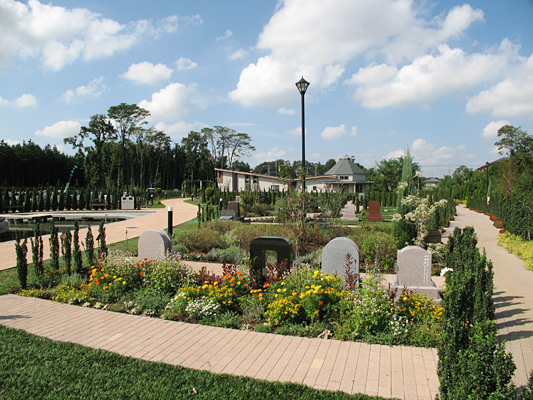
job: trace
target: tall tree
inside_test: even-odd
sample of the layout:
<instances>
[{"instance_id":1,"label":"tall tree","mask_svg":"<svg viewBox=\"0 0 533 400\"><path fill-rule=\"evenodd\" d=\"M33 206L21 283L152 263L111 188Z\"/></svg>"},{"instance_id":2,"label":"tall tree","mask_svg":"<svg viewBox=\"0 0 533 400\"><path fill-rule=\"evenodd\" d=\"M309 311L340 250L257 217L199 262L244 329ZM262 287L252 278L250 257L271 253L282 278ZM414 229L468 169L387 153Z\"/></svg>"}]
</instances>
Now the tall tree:
<instances>
[{"instance_id":1,"label":"tall tree","mask_svg":"<svg viewBox=\"0 0 533 400\"><path fill-rule=\"evenodd\" d=\"M149 111L142 108L134 104L121 103L120 105L110 107L108 111L108 117L116 130L122 149L121 166L118 183L120 188L123 188L128 181L128 174L126 166L127 159L126 156L126 147L131 136L148 123L145 119L150 115Z\"/></svg>"}]
</instances>

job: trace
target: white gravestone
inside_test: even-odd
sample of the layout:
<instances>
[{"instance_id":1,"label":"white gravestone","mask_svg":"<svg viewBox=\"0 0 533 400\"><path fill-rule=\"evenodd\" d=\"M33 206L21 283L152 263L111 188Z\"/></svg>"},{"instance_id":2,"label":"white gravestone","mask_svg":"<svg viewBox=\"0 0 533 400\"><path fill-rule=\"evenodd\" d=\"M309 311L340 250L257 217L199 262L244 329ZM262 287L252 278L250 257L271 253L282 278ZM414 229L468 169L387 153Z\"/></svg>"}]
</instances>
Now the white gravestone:
<instances>
[{"instance_id":1,"label":"white gravestone","mask_svg":"<svg viewBox=\"0 0 533 400\"><path fill-rule=\"evenodd\" d=\"M138 257L142 259L153 260L164 257L172 248L172 242L170 237L166 231L162 230L151 230L143 233L140 237L138 243Z\"/></svg>"},{"instance_id":2,"label":"white gravestone","mask_svg":"<svg viewBox=\"0 0 533 400\"><path fill-rule=\"evenodd\" d=\"M397 274L396 281L394 285L399 295L404 289L422 294L436 301L441 300L437 287L431 279L432 255L430 251L417 246L408 246L398 251L397 256Z\"/></svg>"},{"instance_id":3,"label":"white gravestone","mask_svg":"<svg viewBox=\"0 0 533 400\"><path fill-rule=\"evenodd\" d=\"M359 266L360 262L359 253L359 249L354 241L345 237L337 237L329 242L324 248L322 254L322 271L327 274L332 275L338 275L345 279L346 279L346 271L347 263L350 263L350 268L352 273L359 274Z\"/></svg>"}]
</instances>

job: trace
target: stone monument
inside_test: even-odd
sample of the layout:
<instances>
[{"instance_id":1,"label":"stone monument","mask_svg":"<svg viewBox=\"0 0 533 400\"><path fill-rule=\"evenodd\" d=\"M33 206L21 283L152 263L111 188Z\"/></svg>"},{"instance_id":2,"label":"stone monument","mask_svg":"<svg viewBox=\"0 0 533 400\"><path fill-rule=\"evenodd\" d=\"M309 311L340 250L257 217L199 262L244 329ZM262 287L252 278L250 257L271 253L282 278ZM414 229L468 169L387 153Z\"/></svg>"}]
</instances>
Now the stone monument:
<instances>
[{"instance_id":1,"label":"stone monument","mask_svg":"<svg viewBox=\"0 0 533 400\"><path fill-rule=\"evenodd\" d=\"M138 243L138 256L140 259L155 260L164 257L172 248L172 240L166 231L162 230L151 230L143 233L140 237Z\"/></svg>"},{"instance_id":2,"label":"stone monument","mask_svg":"<svg viewBox=\"0 0 533 400\"><path fill-rule=\"evenodd\" d=\"M346 268L348 263L352 273L359 274L360 264L359 250L358 247L354 241L346 237L338 237L331 240L324 248L322 252L322 271L327 274L332 275L338 275L346 280Z\"/></svg>"},{"instance_id":3,"label":"stone monument","mask_svg":"<svg viewBox=\"0 0 533 400\"><path fill-rule=\"evenodd\" d=\"M382 222L384 221L380 213L380 203L377 201L371 201L368 206L368 210L369 212L367 220L369 222Z\"/></svg>"},{"instance_id":4,"label":"stone monument","mask_svg":"<svg viewBox=\"0 0 533 400\"><path fill-rule=\"evenodd\" d=\"M432 255L430 251L417 246L407 246L397 252L397 272L396 281L393 286L398 290L398 295L404 290L416 292L427 296L437 302L441 300L437 287L431 278Z\"/></svg>"}]
</instances>

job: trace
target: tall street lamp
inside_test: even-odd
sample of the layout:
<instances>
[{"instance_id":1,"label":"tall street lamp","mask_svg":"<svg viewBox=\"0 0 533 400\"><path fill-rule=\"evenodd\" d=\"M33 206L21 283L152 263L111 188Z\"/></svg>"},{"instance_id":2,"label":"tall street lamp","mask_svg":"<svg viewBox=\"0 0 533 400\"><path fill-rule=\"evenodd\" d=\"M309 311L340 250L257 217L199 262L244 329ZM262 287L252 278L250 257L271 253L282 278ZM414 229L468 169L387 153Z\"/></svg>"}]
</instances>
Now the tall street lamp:
<instances>
[{"instance_id":1,"label":"tall street lamp","mask_svg":"<svg viewBox=\"0 0 533 400\"><path fill-rule=\"evenodd\" d=\"M306 169L305 162L305 128L304 105L304 97L309 84L303 77L296 83L296 85L301 95L301 104L302 126L302 192L306 193L305 180L305 173Z\"/></svg>"}]
</instances>

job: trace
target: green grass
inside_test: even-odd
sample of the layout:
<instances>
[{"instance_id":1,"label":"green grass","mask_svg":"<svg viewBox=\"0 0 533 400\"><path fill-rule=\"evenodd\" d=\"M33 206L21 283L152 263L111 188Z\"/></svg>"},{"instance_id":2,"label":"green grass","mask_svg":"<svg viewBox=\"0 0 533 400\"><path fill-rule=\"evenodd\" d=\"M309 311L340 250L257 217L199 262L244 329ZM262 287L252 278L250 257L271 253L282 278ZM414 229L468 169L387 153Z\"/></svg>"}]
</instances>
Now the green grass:
<instances>
[{"instance_id":1,"label":"green grass","mask_svg":"<svg viewBox=\"0 0 533 400\"><path fill-rule=\"evenodd\" d=\"M70 343L57 342L30 334L23 331L0 326L0 398L5 399L148 399L305 399L313 400L328 399L349 399L366 400L383 398L364 395L351 395L341 392L323 391L292 383L270 382L229 375L215 374L159 363L144 361L101 350L97 350Z\"/></svg>"}]
</instances>

